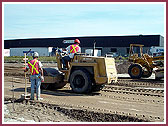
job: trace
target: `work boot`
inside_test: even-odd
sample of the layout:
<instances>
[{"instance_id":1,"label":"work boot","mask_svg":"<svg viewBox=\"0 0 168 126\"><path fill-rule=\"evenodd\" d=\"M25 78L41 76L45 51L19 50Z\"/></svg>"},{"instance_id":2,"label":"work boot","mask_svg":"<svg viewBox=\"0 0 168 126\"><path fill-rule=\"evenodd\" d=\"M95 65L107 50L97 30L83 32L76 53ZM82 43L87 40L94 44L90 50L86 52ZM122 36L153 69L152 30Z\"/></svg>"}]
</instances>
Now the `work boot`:
<instances>
[{"instance_id":1,"label":"work boot","mask_svg":"<svg viewBox=\"0 0 168 126\"><path fill-rule=\"evenodd\" d=\"M39 99L39 101L44 99L42 98L37 98L38 101Z\"/></svg>"},{"instance_id":2,"label":"work boot","mask_svg":"<svg viewBox=\"0 0 168 126\"><path fill-rule=\"evenodd\" d=\"M30 98L30 100L34 100L34 98Z\"/></svg>"}]
</instances>

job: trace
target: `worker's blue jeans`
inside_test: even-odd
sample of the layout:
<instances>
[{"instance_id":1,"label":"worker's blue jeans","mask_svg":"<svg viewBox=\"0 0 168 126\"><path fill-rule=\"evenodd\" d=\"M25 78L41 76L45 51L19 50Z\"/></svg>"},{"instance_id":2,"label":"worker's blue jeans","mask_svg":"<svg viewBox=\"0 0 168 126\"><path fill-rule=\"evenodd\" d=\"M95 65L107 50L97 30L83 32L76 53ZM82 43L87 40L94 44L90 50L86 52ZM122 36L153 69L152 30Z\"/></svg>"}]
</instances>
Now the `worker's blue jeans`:
<instances>
[{"instance_id":1,"label":"worker's blue jeans","mask_svg":"<svg viewBox=\"0 0 168 126\"><path fill-rule=\"evenodd\" d=\"M63 67L66 68L66 62L70 62L71 60L72 59L68 56L64 56L62 59Z\"/></svg>"},{"instance_id":2,"label":"worker's blue jeans","mask_svg":"<svg viewBox=\"0 0 168 126\"><path fill-rule=\"evenodd\" d=\"M39 74L37 75L32 75L30 76L31 84L31 99L34 100L34 91L36 85L36 99L38 100L40 97L40 93L41 79L41 75Z\"/></svg>"}]
</instances>

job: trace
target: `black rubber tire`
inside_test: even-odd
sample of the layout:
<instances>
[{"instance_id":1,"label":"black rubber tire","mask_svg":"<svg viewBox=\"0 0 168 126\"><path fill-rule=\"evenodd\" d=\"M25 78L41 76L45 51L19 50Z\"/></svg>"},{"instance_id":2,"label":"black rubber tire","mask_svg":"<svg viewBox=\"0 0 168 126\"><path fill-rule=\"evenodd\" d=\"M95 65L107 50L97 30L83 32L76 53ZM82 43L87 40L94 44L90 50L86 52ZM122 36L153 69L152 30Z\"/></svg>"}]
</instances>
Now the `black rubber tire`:
<instances>
[{"instance_id":1,"label":"black rubber tire","mask_svg":"<svg viewBox=\"0 0 168 126\"><path fill-rule=\"evenodd\" d=\"M138 64L131 64L128 69L128 73L132 79L140 79L142 76L142 71L143 73L142 68L142 66Z\"/></svg>"},{"instance_id":2,"label":"black rubber tire","mask_svg":"<svg viewBox=\"0 0 168 126\"><path fill-rule=\"evenodd\" d=\"M78 93L90 93L92 88L92 81L90 77L90 74L84 69L79 69L81 70L77 70L73 71L70 77L70 85L73 91L73 92Z\"/></svg>"},{"instance_id":3,"label":"black rubber tire","mask_svg":"<svg viewBox=\"0 0 168 126\"><path fill-rule=\"evenodd\" d=\"M142 71L142 77L147 78L151 76L152 74L152 69L148 68L147 66L143 66L145 70Z\"/></svg>"}]
</instances>

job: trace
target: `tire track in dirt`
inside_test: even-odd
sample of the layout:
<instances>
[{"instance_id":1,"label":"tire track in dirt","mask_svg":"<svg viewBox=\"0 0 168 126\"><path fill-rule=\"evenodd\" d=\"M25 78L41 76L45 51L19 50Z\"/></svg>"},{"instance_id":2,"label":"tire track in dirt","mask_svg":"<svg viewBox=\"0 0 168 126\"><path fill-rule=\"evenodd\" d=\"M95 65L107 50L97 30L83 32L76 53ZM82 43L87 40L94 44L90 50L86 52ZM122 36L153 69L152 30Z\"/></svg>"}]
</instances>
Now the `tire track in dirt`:
<instances>
[{"instance_id":1,"label":"tire track in dirt","mask_svg":"<svg viewBox=\"0 0 168 126\"><path fill-rule=\"evenodd\" d=\"M19 108L19 110L17 110L18 108L15 107L15 115L19 115L18 114L22 115L23 112L30 113L28 115L31 116L30 118L37 122L46 121L56 121L52 118L50 119L48 118L53 116L55 112L58 112L63 114L68 118L70 118L77 121L84 122L149 122L149 120L145 118L144 114L143 116L138 118L130 115L129 114L127 115L123 113L115 112L117 113L103 113L91 111L87 109L78 109L70 108L66 106L62 106L45 103L39 102L30 101L26 100L22 101L23 100L16 100L15 98L15 104L17 104L17 106L22 106L22 108ZM36 111L38 111L38 113L45 114L47 115L47 118L44 120L40 119L42 118L38 116L34 116L36 115ZM5 98L6 104L10 104L10 98ZM29 115L31 113L33 114ZM9 119L9 116L8 117Z\"/></svg>"}]
</instances>

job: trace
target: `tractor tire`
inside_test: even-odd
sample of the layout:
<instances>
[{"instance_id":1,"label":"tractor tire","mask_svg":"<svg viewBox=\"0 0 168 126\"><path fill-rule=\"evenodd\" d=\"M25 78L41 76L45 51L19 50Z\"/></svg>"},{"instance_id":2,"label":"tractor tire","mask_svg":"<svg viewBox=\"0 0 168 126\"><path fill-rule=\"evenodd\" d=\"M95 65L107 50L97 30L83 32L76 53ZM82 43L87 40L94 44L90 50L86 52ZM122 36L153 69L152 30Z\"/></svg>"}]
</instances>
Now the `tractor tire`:
<instances>
[{"instance_id":1,"label":"tractor tire","mask_svg":"<svg viewBox=\"0 0 168 126\"><path fill-rule=\"evenodd\" d=\"M73 71L70 77L70 85L73 91L73 92L78 93L90 93L92 88L92 81L90 77L90 74L84 69L79 69L81 70L77 70Z\"/></svg>"},{"instance_id":2,"label":"tractor tire","mask_svg":"<svg viewBox=\"0 0 168 126\"><path fill-rule=\"evenodd\" d=\"M152 69L148 68L147 66L143 66L143 68L144 68L142 72L142 76L143 78L147 78L151 76L152 74Z\"/></svg>"},{"instance_id":3,"label":"tractor tire","mask_svg":"<svg viewBox=\"0 0 168 126\"><path fill-rule=\"evenodd\" d=\"M132 79L140 79L142 76L142 71L143 73L142 68L142 66L138 64L131 64L128 69L128 73Z\"/></svg>"}]
</instances>

